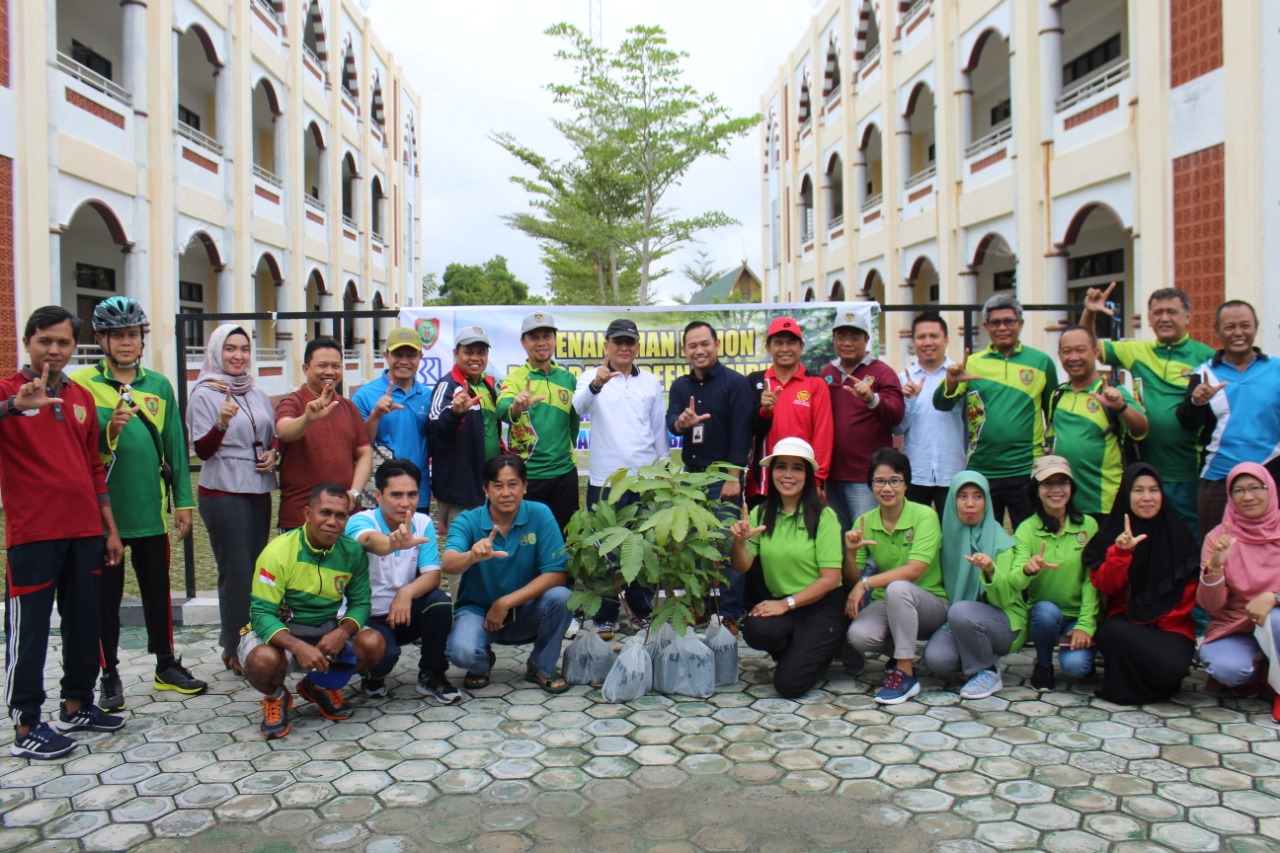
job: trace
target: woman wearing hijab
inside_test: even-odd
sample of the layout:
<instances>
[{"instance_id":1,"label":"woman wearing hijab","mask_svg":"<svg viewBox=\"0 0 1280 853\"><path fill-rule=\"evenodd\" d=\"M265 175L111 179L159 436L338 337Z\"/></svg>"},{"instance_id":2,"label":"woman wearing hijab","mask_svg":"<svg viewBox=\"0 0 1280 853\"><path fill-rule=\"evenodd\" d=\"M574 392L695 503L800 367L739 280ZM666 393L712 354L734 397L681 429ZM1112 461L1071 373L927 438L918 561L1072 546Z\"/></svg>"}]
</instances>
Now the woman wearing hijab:
<instances>
[{"instance_id":1,"label":"woman wearing hijab","mask_svg":"<svg viewBox=\"0 0 1280 853\"><path fill-rule=\"evenodd\" d=\"M1241 463L1232 469L1227 479L1228 501L1222 523L1206 535L1201 554L1201 579L1196 598L1211 617L1199 655L1211 678L1243 695L1251 695L1265 674L1272 688L1280 692L1280 672L1276 651L1280 644L1280 611L1277 607L1280 588L1280 515L1274 479L1264 467L1255 463ZM1280 696L1273 702L1272 717L1280 722ZM1270 655L1269 674L1264 668L1264 660Z\"/></svg>"},{"instance_id":2,"label":"woman wearing hijab","mask_svg":"<svg viewBox=\"0 0 1280 853\"><path fill-rule=\"evenodd\" d=\"M1108 596L1104 621L1099 625L1095 640L1106 661L1103 682L1096 695L1115 704L1132 705L1165 701L1178 691L1189 670L1195 648L1194 629L1191 613L1195 603L1199 556L1197 542L1164 494L1159 472L1150 464L1139 462L1126 467L1113 508L1084 551L1084 564L1093 570L1091 580L1098 591Z\"/></svg>"},{"instance_id":3,"label":"woman wearing hijab","mask_svg":"<svg viewBox=\"0 0 1280 853\"><path fill-rule=\"evenodd\" d=\"M240 629L248 623L253 565L270 537L271 493L277 486L275 474L276 444L273 409L266 394L255 387L252 366L252 345L248 333L237 324L218 325L209 340L203 365L190 396L188 410L188 434L193 437L194 450L203 463L198 482L198 509L208 531L217 568L221 626L220 641L223 665L239 674L243 671L237 655Z\"/></svg>"},{"instance_id":4,"label":"woman wearing hijab","mask_svg":"<svg viewBox=\"0 0 1280 853\"><path fill-rule=\"evenodd\" d=\"M952 478L942 517L941 569L949 605L946 625L931 637L924 653L925 665L936 673L962 673L968 678L959 695L964 699L981 699L992 695L1004 687L997 659L1024 641L1027 621L1025 601L1010 583L1013 559L1014 540L992 515L988 480L975 471L961 471Z\"/></svg>"}]
</instances>

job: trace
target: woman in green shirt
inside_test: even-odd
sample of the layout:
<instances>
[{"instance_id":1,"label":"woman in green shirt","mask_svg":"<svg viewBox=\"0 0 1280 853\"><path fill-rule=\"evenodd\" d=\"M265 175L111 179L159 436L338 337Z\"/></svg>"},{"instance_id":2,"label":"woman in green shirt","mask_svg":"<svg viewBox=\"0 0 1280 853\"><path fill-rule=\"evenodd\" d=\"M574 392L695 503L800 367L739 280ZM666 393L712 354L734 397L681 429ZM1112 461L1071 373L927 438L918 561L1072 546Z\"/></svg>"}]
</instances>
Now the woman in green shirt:
<instances>
[{"instance_id":1,"label":"woman in green shirt","mask_svg":"<svg viewBox=\"0 0 1280 853\"><path fill-rule=\"evenodd\" d=\"M1053 650L1058 646L1063 673L1074 680L1091 677L1094 667L1093 637L1099 604L1097 591L1083 562L1084 547L1097 531L1097 521L1077 509L1073 500L1075 489L1070 463L1064 457L1047 455L1033 463L1029 492L1035 514L1021 523L1015 533L1014 570L1009 578L1016 589L1024 591L1029 609L1029 636L1036 649L1036 661L1030 687L1041 692L1054 690Z\"/></svg>"},{"instance_id":2,"label":"woman in green shirt","mask_svg":"<svg viewBox=\"0 0 1280 853\"><path fill-rule=\"evenodd\" d=\"M762 504L731 526L733 538L731 561L735 572L748 572L758 554L765 587L774 598L758 602L748 613L741 628L748 646L769 653L776 663L774 687L781 696L791 698L805 694L824 675L842 641L847 621L844 615L844 595L840 588L841 560L840 526L834 511L822 502L815 475L818 466L812 446L802 439L791 437L780 440L762 464L768 467L772 486Z\"/></svg>"},{"instance_id":3,"label":"woman in green shirt","mask_svg":"<svg viewBox=\"0 0 1280 853\"><path fill-rule=\"evenodd\" d=\"M860 674L867 653L881 653L894 658L886 670L885 684L873 698L880 704L896 704L907 701L921 690L913 665L917 642L930 636L946 622L948 605L939 558L941 531L937 514L932 507L905 500L911 477L910 460L900 452L886 447L871 455L867 481L879 506L859 517L845 537L845 583L851 586L845 613L854 620L847 633L848 644L842 653L847 673ZM863 576L869 558L879 571Z\"/></svg>"}]
</instances>

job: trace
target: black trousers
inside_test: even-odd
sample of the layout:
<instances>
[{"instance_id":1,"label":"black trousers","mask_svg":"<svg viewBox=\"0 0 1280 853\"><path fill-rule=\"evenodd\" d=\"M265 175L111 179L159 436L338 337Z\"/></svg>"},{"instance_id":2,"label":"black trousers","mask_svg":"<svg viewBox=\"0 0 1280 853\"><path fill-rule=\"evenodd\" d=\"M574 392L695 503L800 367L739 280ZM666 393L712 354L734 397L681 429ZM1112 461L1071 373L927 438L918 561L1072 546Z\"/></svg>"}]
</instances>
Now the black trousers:
<instances>
[{"instance_id":1,"label":"black trousers","mask_svg":"<svg viewBox=\"0 0 1280 853\"><path fill-rule=\"evenodd\" d=\"M14 546L7 551L6 594L5 608L7 649L6 672L6 695L10 716L15 725L34 727L40 722L41 708L45 700L44 679L52 610L55 599L61 619L62 659L61 697L92 704L98 667L99 618L98 601L105 540L100 536L38 542Z\"/></svg>"},{"instance_id":2,"label":"black trousers","mask_svg":"<svg viewBox=\"0 0 1280 853\"><path fill-rule=\"evenodd\" d=\"M1006 508L1010 519L1011 529L1016 530L1021 523L1033 513L1031 502L1027 491L1029 476L1005 478L993 478L989 480L990 492L994 517L998 523L1003 520Z\"/></svg>"},{"instance_id":3,"label":"black trousers","mask_svg":"<svg viewBox=\"0 0 1280 853\"><path fill-rule=\"evenodd\" d=\"M932 505L938 515L942 515L949 490L949 486L926 486L913 484L908 487L906 494L907 500L926 505Z\"/></svg>"},{"instance_id":4,"label":"black trousers","mask_svg":"<svg viewBox=\"0 0 1280 853\"><path fill-rule=\"evenodd\" d=\"M1183 678L1188 674L1195 646L1192 640L1181 634L1131 622L1125 615L1117 615L1104 620L1098 627L1095 643L1105 659L1103 683L1096 695L1115 704L1132 705L1166 701L1181 688Z\"/></svg>"},{"instance_id":5,"label":"black trousers","mask_svg":"<svg viewBox=\"0 0 1280 853\"><path fill-rule=\"evenodd\" d=\"M761 617L746 616L742 624L743 636L748 646L769 653L776 662L774 685L779 695L789 698L797 697L807 692L823 677L844 640L849 621L843 613L848 591L838 587L818 601L779 616Z\"/></svg>"},{"instance_id":6,"label":"black trousers","mask_svg":"<svg viewBox=\"0 0 1280 853\"><path fill-rule=\"evenodd\" d=\"M156 656L159 661L173 656L173 633L170 579L170 544L166 533L154 536L124 539L139 586L148 641L148 651ZM119 565L102 567L100 607L102 669L116 669L119 664L118 650L121 625L120 610L124 588L124 561Z\"/></svg>"},{"instance_id":7,"label":"black trousers","mask_svg":"<svg viewBox=\"0 0 1280 853\"><path fill-rule=\"evenodd\" d=\"M418 643L421 647L418 670L420 677L433 673L443 674L449 666L445 653L448 636L452 627L452 601L445 592L437 588L411 602L409 624L393 627L388 624L386 615L372 615L366 625L382 635L386 643L386 650L382 660L369 671L372 677L383 678L394 669L404 645Z\"/></svg>"},{"instance_id":8,"label":"black trousers","mask_svg":"<svg viewBox=\"0 0 1280 853\"><path fill-rule=\"evenodd\" d=\"M572 516L579 508L579 478L576 469L554 478L528 481L527 498L548 505L562 531L566 528Z\"/></svg>"}]
</instances>

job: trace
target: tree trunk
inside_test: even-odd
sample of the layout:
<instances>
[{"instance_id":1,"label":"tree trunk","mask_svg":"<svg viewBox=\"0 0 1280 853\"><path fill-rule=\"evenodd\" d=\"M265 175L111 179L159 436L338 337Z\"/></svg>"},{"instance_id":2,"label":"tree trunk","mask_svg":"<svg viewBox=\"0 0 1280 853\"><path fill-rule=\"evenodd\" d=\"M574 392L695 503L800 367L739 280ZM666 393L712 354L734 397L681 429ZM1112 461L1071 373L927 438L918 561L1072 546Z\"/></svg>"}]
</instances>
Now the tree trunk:
<instances>
[{"instance_id":1,"label":"tree trunk","mask_svg":"<svg viewBox=\"0 0 1280 853\"><path fill-rule=\"evenodd\" d=\"M597 251L595 254L595 265L597 276L597 281L601 303L602 305L606 298L605 272L603 260L601 253Z\"/></svg>"},{"instance_id":2,"label":"tree trunk","mask_svg":"<svg viewBox=\"0 0 1280 853\"><path fill-rule=\"evenodd\" d=\"M617 265L617 246L611 243L609 249L609 273L614 299L613 305L621 305L620 285L619 276Z\"/></svg>"}]
</instances>

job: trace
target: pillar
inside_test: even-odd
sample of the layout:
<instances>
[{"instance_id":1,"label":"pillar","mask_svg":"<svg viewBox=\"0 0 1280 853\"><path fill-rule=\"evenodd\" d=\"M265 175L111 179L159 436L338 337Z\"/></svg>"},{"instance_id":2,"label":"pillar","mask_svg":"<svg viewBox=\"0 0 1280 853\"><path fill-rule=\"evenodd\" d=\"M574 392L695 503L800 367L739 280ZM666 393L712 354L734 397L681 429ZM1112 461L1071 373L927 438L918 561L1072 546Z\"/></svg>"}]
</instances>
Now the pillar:
<instances>
[{"instance_id":1,"label":"pillar","mask_svg":"<svg viewBox=\"0 0 1280 853\"><path fill-rule=\"evenodd\" d=\"M1041 2L1039 12L1039 40L1041 127L1041 142L1053 141L1056 124L1056 100L1062 93L1062 50L1063 34L1061 8L1057 4Z\"/></svg>"}]
</instances>

